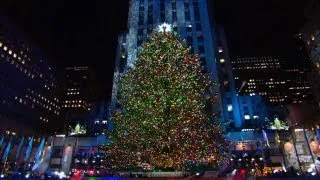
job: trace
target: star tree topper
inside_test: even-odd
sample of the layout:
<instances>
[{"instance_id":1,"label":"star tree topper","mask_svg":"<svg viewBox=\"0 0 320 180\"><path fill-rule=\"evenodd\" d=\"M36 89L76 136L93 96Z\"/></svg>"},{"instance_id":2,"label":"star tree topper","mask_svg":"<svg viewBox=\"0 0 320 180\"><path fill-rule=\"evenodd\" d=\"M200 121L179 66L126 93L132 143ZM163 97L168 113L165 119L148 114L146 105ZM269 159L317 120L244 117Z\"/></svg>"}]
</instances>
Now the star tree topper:
<instances>
[{"instance_id":1,"label":"star tree topper","mask_svg":"<svg viewBox=\"0 0 320 180\"><path fill-rule=\"evenodd\" d=\"M172 30L172 25L165 23L161 24L158 26L158 31L161 32L171 32Z\"/></svg>"}]
</instances>

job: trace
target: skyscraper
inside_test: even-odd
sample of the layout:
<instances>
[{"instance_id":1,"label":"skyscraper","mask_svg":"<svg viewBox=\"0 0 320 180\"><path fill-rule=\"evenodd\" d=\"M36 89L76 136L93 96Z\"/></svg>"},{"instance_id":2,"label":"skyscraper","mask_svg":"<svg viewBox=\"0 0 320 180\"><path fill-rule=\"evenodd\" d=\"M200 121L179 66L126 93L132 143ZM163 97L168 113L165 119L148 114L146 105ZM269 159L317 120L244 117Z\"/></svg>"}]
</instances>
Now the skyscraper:
<instances>
[{"instance_id":1,"label":"skyscraper","mask_svg":"<svg viewBox=\"0 0 320 180\"><path fill-rule=\"evenodd\" d=\"M203 66L203 72L209 72L213 80L217 82L218 78L215 60L215 43L208 13L206 0L131 0L130 2L128 24L128 32L119 36L114 76L111 105L111 109L117 108L117 93L119 85L119 78L124 71L129 67L133 65L140 47L143 42L147 40L150 33L161 24L166 23L172 25L172 30L179 34L181 38L185 39L187 44L191 47L193 52L199 54L200 59ZM221 111L220 100L214 108ZM219 89L217 86L215 90L219 94Z\"/></svg>"},{"instance_id":2,"label":"skyscraper","mask_svg":"<svg viewBox=\"0 0 320 180\"><path fill-rule=\"evenodd\" d=\"M224 30L222 26L217 26L216 31L216 43L217 47L216 48L217 60L218 74L220 87L220 91L222 95L221 98L224 119L233 122L235 127L242 127L243 123L243 119L240 115L239 102L235 86L234 78L232 68L231 59L229 53L227 41Z\"/></svg>"},{"instance_id":3,"label":"skyscraper","mask_svg":"<svg viewBox=\"0 0 320 180\"><path fill-rule=\"evenodd\" d=\"M18 133L27 134L39 134L52 133L59 129L60 117L61 112L58 94L60 84L57 79L56 67L54 65L40 48L22 34L18 27L6 18L0 15L0 125L0 133L4 131L8 134L14 134Z\"/></svg>"},{"instance_id":4,"label":"skyscraper","mask_svg":"<svg viewBox=\"0 0 320 180\"><path fill-rule=\"evenodd\" d=\"M263 98L257 94L243 94L239 93L239 89L236 89L235 78L232 65L232 61L229 52L227 40L223 27L217 24L215 33L216 37L216 52L218 73L220 88L221 98L221 102L223 110L223 117L229 128L244 128L263 127L266 114L266 109Z\"/></svg>"},{"instance_id":5,"label":"skyscraper","mask_svg":"<svg viewBox=\"0 0 320 180\"><path fill-rule=\"evenodd\" d=\"M69 129L69 126L73 127L77 124L82 125L80 126L88 127L88 116L91 109L91 104L97 100L96 86L93 73L91 69L87 66L73 66L66 68L65 90L63 102L62 106L66 117L66 122Z\"/></svg>"}]
</instances>

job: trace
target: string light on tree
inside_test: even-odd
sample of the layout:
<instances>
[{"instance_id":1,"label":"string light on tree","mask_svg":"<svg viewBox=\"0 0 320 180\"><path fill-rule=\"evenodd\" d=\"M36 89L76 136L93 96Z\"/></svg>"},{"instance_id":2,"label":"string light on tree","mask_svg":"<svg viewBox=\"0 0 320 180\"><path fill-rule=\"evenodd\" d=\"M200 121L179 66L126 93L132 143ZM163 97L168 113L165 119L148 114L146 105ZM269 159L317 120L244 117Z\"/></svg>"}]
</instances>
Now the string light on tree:
<instances>
[{"instance_id":1,"label":"string light on tree","mask_svg":"<svg viewBox=\"0 0 320 180\"><path fill-rule=\"evenodd\" d=\"M115 128L110 134L112 143L103 147L108 153L110 160L106 161L115 169L127 169L135 167L142 167L142 164L148 164L148 169L157 168L172 168L178 170L184 169L190 162L193 164L209 164L217 169L219 165L228 162L227 152L229 143L225 140L221 125L217 120L216 113L210 106L216 102L217 94L212 91L214 83L210 79L209 74L203 74L198 55L190 54L190 50L185 43L178 38L174 33L169 33L172 26L164 24L159 27L159 31L155 31L150 37L149 41L143 44L133 67L129 69L120 79L121 83L119 91L119 103L123 107L112 116Z\"/></svg>"}]
</instances>

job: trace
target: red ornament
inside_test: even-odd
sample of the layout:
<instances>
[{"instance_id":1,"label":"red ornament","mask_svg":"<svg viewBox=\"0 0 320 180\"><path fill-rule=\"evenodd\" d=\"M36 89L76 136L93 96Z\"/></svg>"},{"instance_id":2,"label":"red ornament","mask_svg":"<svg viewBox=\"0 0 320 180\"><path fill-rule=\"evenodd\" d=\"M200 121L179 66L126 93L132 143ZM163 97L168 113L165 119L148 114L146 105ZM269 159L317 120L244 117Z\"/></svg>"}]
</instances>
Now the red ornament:
<instances>
[{"instance_id":1,"label":"red ornament","mask_svg":"<svg viewBox=\"0 0 320 180\"><path fill-rule=\"evenodd\" d=\"M189 59L185 59L185 63L188 64L190 64L190 60Z\"/></svg>"}]
</instances>

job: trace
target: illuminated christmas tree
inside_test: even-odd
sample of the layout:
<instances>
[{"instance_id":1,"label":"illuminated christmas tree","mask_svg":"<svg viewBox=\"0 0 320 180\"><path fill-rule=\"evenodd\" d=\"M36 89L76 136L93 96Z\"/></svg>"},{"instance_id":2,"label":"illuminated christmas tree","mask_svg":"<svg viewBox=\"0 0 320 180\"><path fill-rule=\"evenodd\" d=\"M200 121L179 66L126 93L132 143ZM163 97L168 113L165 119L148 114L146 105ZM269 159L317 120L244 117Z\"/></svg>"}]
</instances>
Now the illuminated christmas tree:
<instances>
[{"instance_id":1,"label":"illuminated christmas tree","mask_svg":"<svg viewBox=\"0 0 320 180\"><path fill-rule=\"evenodd\" d=\"M126 169L139 166L146 167L170 168L178 170L184 169L187 164L208 164L216 168L227 161L226 152L228 145L220 126L216 119L217 113L213 110L211 105L215 103L217 98L216 93L212 89L215 84L210 79L209 74L202 73L202 67L199 61L199 57L190 53L190 48L174 34L165 30L157 32L155 32L150 36L149 41L143 44L133 68L131 66L121 78L121 82L119 103L122 105L122 110L117 111L113 116L114 128L110 135L112 143L103 148L107 149L113 169Z\"/></svg>"}]
</instances>

